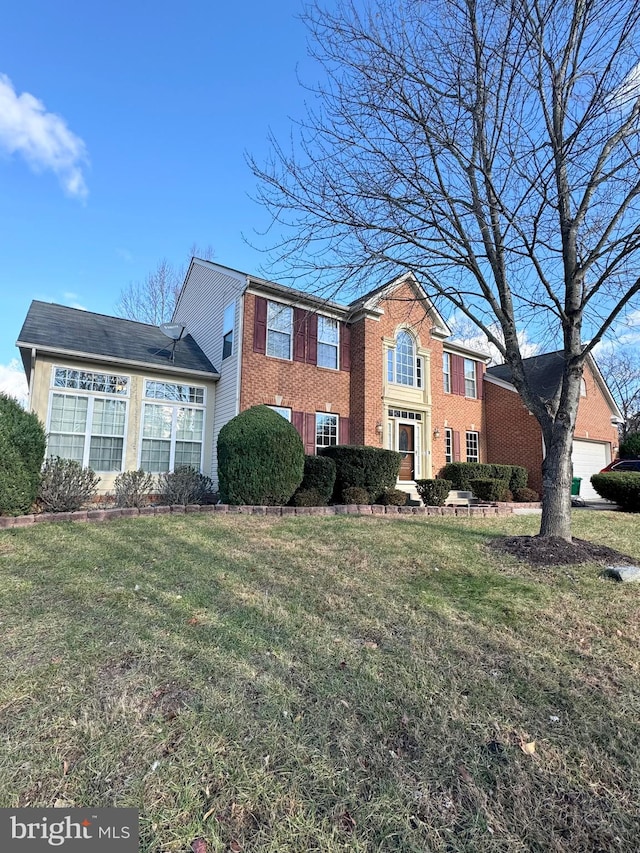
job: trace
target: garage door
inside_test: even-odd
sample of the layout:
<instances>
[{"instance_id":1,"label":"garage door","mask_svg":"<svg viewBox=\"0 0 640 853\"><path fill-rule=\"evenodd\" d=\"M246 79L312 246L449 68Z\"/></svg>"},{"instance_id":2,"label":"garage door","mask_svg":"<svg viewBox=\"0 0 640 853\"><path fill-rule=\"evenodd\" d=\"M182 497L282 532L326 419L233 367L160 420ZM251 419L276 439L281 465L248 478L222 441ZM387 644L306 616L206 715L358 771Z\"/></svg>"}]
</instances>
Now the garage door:
<instances>
[{"instance_id":1,"label":"garage door","mask_svg":"<svg viewBox=\"0 0 640 853\"><path fill-rule=\"evenodd\" d=\"M591 485L590 478L593 474L597 473L610 462L610 447L609 443L594 442L582 440L574 440L572 453L573 475L582 479L580 491L580 496L588 500L600 498Z\"/></svg>"}]
</instances>

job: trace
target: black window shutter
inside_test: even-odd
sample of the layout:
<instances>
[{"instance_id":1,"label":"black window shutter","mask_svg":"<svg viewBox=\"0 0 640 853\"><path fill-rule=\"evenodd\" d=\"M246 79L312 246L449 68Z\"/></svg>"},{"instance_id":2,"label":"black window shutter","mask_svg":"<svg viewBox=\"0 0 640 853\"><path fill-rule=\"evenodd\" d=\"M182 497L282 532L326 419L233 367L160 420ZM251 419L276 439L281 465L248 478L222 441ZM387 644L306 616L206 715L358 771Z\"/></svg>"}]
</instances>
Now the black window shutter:
<instances>
[{"instance_id":1,"label":"black window shutter","mask_svg":"<svg viewBox=\"0 0 640 853\"><path fill-rule=\"evenodd\" d=\"M266 354L267 312L267 300L262 297L256 296L255 301L254 327L253 342L253 348L256 353Z\"/></svg>"}]
</instances>

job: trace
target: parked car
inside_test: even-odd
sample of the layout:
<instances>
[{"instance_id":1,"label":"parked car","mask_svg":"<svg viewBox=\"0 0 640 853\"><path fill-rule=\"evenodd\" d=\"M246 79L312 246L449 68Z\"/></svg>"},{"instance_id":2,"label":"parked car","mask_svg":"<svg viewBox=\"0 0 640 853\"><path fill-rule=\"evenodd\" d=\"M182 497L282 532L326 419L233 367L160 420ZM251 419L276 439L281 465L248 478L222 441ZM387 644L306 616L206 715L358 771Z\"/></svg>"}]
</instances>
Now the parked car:
<instances>
[{"instance_id":1,"label":"parked car","mask_svg":"<svg viewBox=\"0 0 640 853\"><path fill-rule=\"evenodd\" d=\"M632 472L640 472L640 458L636 459L616 459L600 471L600 473L617 472L631 471Z\"/></svg>"}]
</instances>

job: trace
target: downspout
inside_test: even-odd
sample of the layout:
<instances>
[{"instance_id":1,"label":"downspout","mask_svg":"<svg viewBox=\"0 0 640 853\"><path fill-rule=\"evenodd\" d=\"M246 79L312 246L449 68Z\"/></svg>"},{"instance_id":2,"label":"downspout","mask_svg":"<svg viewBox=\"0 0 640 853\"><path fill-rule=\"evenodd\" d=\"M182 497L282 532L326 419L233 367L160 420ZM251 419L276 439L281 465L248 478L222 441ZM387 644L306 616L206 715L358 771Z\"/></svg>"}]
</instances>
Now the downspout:
<instances>
[{"instance_id":1,"label":"downspout","mask_svg":"<svg viewBox=\"0 0 640 853\"><path fill-rule=\"evenodd\" d=\"M31 413L33 411L32 402L34 379L36 357L37 351L35 347L32 347L31 352L31 360L30 373L28 383L28 409Z\"/></svg>"},{"instance_id":2,"label":"downspout","mask_svg":"<svg viewBox=\"0 0 640 853\"><path fill-rule=\"evenodd\" d=\"M245 284L245 290L241 293L240 298L238 332L238 343L239 343L237 355L236 395L235 406L235 415L239 415L240 409L241 388L242 374L243 340L244 312L245 304L246 288L247 284Z\"/></svg>"}]
</instances>

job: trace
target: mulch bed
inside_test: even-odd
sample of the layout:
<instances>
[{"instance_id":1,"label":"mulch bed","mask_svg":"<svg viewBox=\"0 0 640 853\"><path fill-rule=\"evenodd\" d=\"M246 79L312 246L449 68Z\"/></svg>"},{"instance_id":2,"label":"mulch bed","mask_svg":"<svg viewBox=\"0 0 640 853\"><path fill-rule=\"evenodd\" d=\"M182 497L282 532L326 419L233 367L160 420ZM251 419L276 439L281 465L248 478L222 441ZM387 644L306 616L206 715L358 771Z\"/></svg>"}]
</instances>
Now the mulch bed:
<instances>
[{"instance_id":1,"label":"mulch bed","mask_svg":"<svg viewBox=\"0 0 640 853\"><path fill-rule=\"evenodd\" d=\"M633 558L614 549L576 538L571 542L555 537L520 536L499 538L488 543L488 547L501 552L506 553L532 565L570 565L589 562L620 565L634 565L638 562Z\"/></svg>"}]
</instances>

